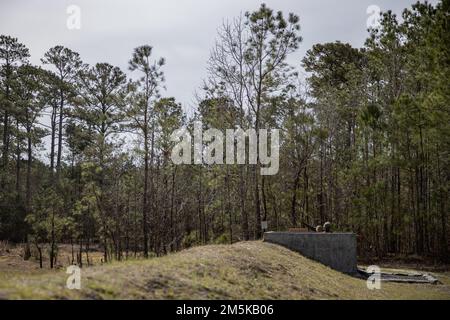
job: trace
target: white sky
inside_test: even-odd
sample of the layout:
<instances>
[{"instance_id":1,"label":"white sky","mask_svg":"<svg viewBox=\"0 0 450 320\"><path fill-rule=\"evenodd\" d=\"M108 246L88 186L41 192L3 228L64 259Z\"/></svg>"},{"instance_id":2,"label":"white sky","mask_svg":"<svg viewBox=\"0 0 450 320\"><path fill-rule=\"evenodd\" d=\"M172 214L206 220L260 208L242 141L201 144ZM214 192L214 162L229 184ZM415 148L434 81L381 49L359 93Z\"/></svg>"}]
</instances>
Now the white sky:
<instances>
[{"instance_id":1,"label":"white sky","mask_svg":"<svg viewBox=\"0 0 450 320\"><path fill-rule=\"evenodd\" d=\"M154 57L165 56L167 64L165 67L167 91L162 95L173 96L188 110L195 106L194 92L199 89L206 74L205 69L210 50L214 43L217 30L223 20L232 18L246 11L254 11L263 2L276 11L281 10L286 14L292 12L300 16L301 32L303 40L298 51L289 58L290 63L298 67L306 51L314 44L338 40L349 43L357 47L362 46L367 35L366 22L369 16L366 12L369 5L376 5L383 10L391 9L398 14L417 0L396 1L382 0L268 0L264 1L252 0L140 0L16 0L12 1L0 0L0 33L16 37L30 49L32 63L40 65L40 59L49 48L56 45L64 45L79 53L84 62L91 64L106 62L118 66L129 74L127 64L133 49L139 45L148 44L154 47ZM81 10L81 30L69 30L66 25L68 15L66 11L69 5L78 5Z\"/></svg>"}]
</instances>

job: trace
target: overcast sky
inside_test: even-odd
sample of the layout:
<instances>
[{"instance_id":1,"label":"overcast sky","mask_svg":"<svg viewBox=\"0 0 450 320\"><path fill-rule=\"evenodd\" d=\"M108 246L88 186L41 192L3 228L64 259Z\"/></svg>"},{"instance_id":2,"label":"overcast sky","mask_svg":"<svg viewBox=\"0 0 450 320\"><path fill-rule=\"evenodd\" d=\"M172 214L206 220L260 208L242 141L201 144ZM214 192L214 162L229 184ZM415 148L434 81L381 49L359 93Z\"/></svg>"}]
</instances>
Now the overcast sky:
<instances>
[{"instance_id":1,"label":"overcast sky","mask_svg":"<svg viewBox=\"0 0 450 320\"><path fill-rule=\"evenodd\" d=\"M223 20L232 18L246 11L254 11L264 2L275 11L292 12L300 16L302 42L298 51L289 58L290 63L298 66L306 51L314 44L338 40L349 43L357 47L362 46L367 35L366 22L369 16L366 11L370 5L377 5L382 11L390 9L399 14L403 8L410 6L415 0L398 1L378 0L268 0L264 1L252 0L77 0L66 1L62 0L16 0L12 1L0 0L0 33L16 37L30 49L32 63L40 64L40 59L49 48L56 45L64 45L80 53L84 62L91 64L106 62L118 66L128 73L127 64L133 49L139 45L148 44L154 47L155 57L164 56L167 62L165 67L167 92L162 93L166 96L174 96L187 110L195 104L194 93L201 85L210 49L214 43L217 30ZM66 11L69 5L77 5L81 11L81 29L68 30L66 23L69 15Z\"/></svg>"}]
</instances>

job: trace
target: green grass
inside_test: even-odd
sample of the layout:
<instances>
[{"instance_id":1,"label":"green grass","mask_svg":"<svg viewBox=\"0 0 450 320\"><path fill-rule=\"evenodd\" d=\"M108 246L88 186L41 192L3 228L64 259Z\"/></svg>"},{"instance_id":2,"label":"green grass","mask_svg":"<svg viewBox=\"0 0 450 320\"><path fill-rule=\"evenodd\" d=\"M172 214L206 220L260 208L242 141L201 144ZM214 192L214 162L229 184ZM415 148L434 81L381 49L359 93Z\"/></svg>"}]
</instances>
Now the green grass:
<instances>
[{"instance_id":1,"label":"green grass","mask_svg":"<svg viewBox=\"0 0 450 320\"><path fill-rule=\"evenodd\" d=\"M70 290L64 287L68 275L63 271L20 272L16 271L1 272L0 277L0 298L15 299L450 299L450 273L434 273L444 284L436 285L383 283L380 290L368 290L365 281L340 273L282 247L258 241L237 243L233 245L212 245L197 247L162 257L145 260L132 260L82 269L82 290Z\"/></svg>"}]
</instances>

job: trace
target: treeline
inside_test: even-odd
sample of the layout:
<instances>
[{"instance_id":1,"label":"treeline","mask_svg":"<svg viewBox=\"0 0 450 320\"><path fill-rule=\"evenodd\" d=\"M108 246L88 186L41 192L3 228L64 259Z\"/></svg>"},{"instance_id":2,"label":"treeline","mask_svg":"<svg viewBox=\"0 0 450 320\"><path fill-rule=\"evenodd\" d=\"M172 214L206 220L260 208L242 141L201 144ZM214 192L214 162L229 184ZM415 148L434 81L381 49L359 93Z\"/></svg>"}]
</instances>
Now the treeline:
<instances>
[{"instance_id":1,"label":"treeline","mask_svg":"<svg viewBox=\"0 0 450 320\"><path fill-rule=\"evenodd\" d=\"M263 5L257 10L222 24L208 63L208 75L198 95L198 107L190 118L174 98L160 96L164 83L164 59L152 57L152 46L144 45L133 50L129 63L129 77L117 67L104 62L88 67L77 53L60 45L52 48L41 58L42 66L31 66L27 48L16 39L5 35L0 36L1 90L0 238L25 243L41 256L48 254L51 268L56 264L59 242L78 244L72 259L81 265L93 245L102 248L105 262L136 256L160 255L197 244L222 243L261 238L261 221L267 221L269 230L285 230L290 227L314 226L330 220L335 231L353 231L359 235L359 255L383 257L388 254L417 254L448 260L449 205L450 93L448 89L449 71L449 3L445 1L435 5L420 2L403 11L402 20L390 12L383 13L380 28L371 30L363 49L339 42L314 45L297 66L288 65L285 59L301 45L299 18L293 14L286 16ZM170 158L172 148L171 133L182 126L192 130L193 121L201 121L205 129L280 128L280 167L277 175L260 176L260 165L174 165ZM297 71L301 65L308 73L307 81L301 81Z\"/></svg>"}]
</instances>

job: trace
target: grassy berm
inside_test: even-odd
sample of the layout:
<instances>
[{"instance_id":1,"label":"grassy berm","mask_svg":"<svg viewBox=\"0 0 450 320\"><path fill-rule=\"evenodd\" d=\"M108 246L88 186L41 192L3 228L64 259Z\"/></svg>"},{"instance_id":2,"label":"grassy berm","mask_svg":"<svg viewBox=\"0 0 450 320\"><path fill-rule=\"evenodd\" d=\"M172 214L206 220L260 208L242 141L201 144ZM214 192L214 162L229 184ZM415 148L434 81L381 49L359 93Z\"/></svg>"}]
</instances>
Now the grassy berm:
<instances>
[{"instance_id":1,"label":"grassy berm","mask_svg":"<svg viewBox=\"0 0 450 320\"><path fill-rule=\"evenodd\" d=\"M380 290L368 290L365 281L337 272L323 265L305 258L299 254L279 246L258 241L237 243L233 245L212 245L197 247L162 257L145 260L131 260L86 268L82 269L82 290L70 290L65 287L67 276L65 270L53 271L34 270L27 272L16 270L3 270L0 274L0 298L7 299L450 299L450 273L433 273L443 283L436 285L384 283Z\"/></svg>"}]
</instances>

